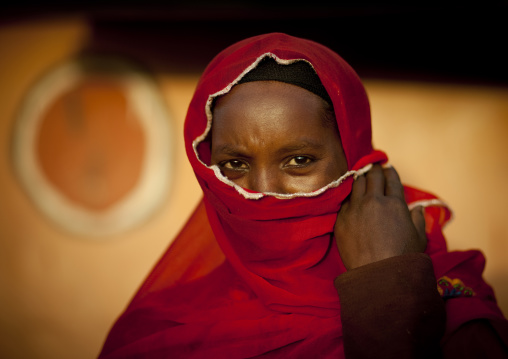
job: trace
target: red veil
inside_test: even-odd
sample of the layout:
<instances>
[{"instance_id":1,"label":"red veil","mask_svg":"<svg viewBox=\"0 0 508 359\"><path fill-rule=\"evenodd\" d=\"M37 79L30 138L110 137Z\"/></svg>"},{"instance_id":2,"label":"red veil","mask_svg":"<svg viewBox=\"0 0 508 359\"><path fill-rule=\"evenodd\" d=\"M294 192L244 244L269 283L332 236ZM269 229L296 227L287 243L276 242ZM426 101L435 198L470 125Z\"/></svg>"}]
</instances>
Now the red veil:
<instances>
[{"instance_id":1,"label":"red veil","mask_svg":"<svg viewBox=\"0 0 508 359\"><path fill-rule=\"evenodd\" d=\"M320 44L278 33L250 38L235 44L218 54L207 67L198 85L188 111L185 126L186 151L205 196L182 231L157 264L110 332L100 357L115 358L137 357L164 358L250 358L255 356L302 358L335 358L344 356L339 297L333 283L334 279L345 271L333 237L333 227L342 202L350 192L354 176L368 169L371 163L387 161L386 154L372 148L369 104L363 85L353 69L338 55ZM332 100L349 171L343 177L323 188L312 193L283 196L250 192L236 186L221 175L217 168L209 166L210 148L207 139L212 119L210 107L214 98L227 92L266 55L283 64L304 60L312 65ZM447 299L447 333L451 333L461 324L472 319L503 317L496 305L491 288L481 278L485 259L478 251L448 253L441 229L450 218L450 211L433 195L406 186L405 192L408 205L424 204L429 242L426 251L433 261L436 277L440 279L439 289ZM467 287L465 292L453 291L453 283L459 279Z\"/></svg>"}]
</instances>

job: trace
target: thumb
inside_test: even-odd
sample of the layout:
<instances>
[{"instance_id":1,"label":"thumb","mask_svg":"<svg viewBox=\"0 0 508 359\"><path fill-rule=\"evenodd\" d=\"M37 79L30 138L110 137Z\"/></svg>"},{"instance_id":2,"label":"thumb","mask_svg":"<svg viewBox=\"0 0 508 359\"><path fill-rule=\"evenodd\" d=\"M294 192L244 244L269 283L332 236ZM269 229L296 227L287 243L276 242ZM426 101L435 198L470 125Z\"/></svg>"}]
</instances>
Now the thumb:
<instances>
[{"instance_id":1,"label":"thumb","mask_svg":"<svg viewBox=\"0 0 508 359\"><path fill-rule=\"evenodd\" d=\"M427 244L427 239L425 229L426 221L425 223L424 208L421 206L417 206L410 211L410 212L413 223L417 231L420 242L422 246L422 251L424 250Z\"/></svg>"}]
</instances>

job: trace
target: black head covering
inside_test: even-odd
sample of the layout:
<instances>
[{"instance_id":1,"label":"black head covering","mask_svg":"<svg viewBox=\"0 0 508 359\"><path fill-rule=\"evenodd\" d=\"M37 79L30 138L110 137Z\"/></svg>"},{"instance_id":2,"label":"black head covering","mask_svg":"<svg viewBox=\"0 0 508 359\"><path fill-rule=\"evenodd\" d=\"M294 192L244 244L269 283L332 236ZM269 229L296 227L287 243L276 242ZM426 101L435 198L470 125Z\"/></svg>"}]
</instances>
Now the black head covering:
<instances>
[{"instance_id":1,"label":"black head covering","mask_svg":"<svg viewBox=\"0 0 508 359\"><path fill-rule=\"evenodd\" d=\"M295 85L305 89L319 96L331 105L332 105L332 101L318 76L310 65L304 61L297 61L286 65L277 63L272 57L264 57L256 67L241 78L238 84L255 81L278 81Z\"/></svg>"}]
</instances>

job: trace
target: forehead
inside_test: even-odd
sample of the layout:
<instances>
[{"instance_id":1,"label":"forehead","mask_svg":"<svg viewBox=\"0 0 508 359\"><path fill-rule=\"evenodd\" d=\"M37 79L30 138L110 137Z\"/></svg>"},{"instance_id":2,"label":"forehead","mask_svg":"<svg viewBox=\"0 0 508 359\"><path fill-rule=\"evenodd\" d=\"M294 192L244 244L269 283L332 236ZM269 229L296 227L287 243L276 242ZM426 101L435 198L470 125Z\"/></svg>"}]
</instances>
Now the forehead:
<instances>
[{"instance_id":1,"label":"forehead","mask_svg":"<svg viewBox=\"0 0 508 359\"><path fill-rule=\"evenodd\" d=\"M226 121L231 125L237 122L253 120L264 126L272 127L282 122L287 115L294 119L293 126L299 126L304 125L298 119L305 118L308 125L315 125L314 120L319 119L324 115L326 102L318 96L298 86L277 81L256 81L234 86L229 93L217 99L213 108L212 125L213 129L219 127Z\"/></svg>"},{"instance_id":2,"label":"forehead","mask_svg":"<svg viewBox=\"0 0 508 359\"><path fill-rule=\"evenodd\" d=\"M324 101L318 96L306 90L293 85L274 81L258 81L239 85L218 101L213 112L212 129L212 150L224 146L231 146L258 151L269 151L280 147L295 146L312 143L317 144L328 139L334 131L330 131L329 126L323 126Z\"/></svg>"}]
</instances>

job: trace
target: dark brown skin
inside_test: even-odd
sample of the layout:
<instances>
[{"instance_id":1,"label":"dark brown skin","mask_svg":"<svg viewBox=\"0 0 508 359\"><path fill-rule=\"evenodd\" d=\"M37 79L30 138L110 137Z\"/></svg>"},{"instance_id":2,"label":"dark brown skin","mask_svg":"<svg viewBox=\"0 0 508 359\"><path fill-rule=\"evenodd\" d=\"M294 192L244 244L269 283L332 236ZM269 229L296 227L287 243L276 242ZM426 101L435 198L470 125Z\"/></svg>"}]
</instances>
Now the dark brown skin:
<instances>
[{"instance_id":1,"label":"dark brown skin","mask_svg":"<svg viewBox=\"0 0 508 359\"><path fill-rule=\"evenodd\" d=\"M318 96L300 87L275 81L258 81L235 86L229 93L218 100L213 112L211 164L218 165L224 175L240 186L258 192L291 193L314 191L337 179L347 171L347 163L342 147L339 134L324 123L324 101ZM352 193L339 212L334 231L340 253L346 268L351 269L384 259L412 252L423 252L426 246L425 221L420 207L410 212L404 200L403 187L394 168L383 169L378 164L364 176L360 176L354 183Z\"/></svg>"},{"instance_id":2,"label":"dark brown skin","mask_svg":"<svg viewBox=\"0 0 508 359\"><path fill-rule=\"evenodd\" d=\"M425 250L427 242L425 231L425 220L421 206L409 211L404 199L403 187L397 173L394 168L383 169L377 164L365 175L358 177L354 184L349 200L343 203L339 212L334 231L341 257L346 268L351 269L384 259L408 253L421 252Z\"/></svg>"},{"instance_id":3,"label":"dark brown skin","mask_svg":"<svg viewBox=\"0 0 508 359\"><path fill-rule=\"evenodd\" d=\"M260 192L290 193L303 192L310 192L326 185L347 171L347 164L338 133L324 124L324 102L321 98L306 90L296 86L274 81L263 81L242 84L234 87L231 92L219 99L215 105L213 114L211 163L219 166L223 174L241 187Z\"/></svg>"}]
</instances>

